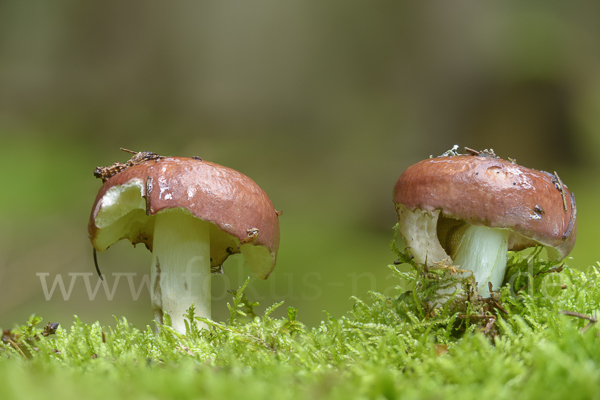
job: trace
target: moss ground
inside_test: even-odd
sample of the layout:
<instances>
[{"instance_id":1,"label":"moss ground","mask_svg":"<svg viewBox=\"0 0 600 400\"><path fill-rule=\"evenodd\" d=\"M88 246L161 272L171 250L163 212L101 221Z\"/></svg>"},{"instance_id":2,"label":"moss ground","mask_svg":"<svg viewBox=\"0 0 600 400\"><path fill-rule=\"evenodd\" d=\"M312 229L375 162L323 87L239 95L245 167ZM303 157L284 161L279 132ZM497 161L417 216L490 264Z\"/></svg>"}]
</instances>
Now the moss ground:
<instances>
[{"instance_id":1,"label":"moss ground","mask_svg":"<svg viewBox=\"0 0 600 400\"><path fill-rule=\"evenodd\" d=\"M275 304L259 317L253 313L255 305L244 296L242 287L234 293L230 306L230 320L224 323L209 321L210 329L201 331L189 326L186 335L177 334L166 324L157 335L150 326L139 331L123 318L114 328L104 328L97 323L88 324L76 319L70 328L45 326L39 317L32 317L24 326L4 334L0 349L0 399L185 399L276 398L441 399L600 398L600 330L594 321L600 302L599 272L596 268L580 271L541 260L537 251L528 256L512 255L504 288L490 301L483 301L468 293L468 278L461 283L465 289L440 307L432 310L436 288L458 278L448 270L425 271L414 264L410 272L399 272L395 266L390 266L398 278L410 280L413 290L390 297L371 292L362 299L356 298L353 309L343 318L329 317L316 328L309 329L298 320L301 311L289 307L285 318L272 318L272 312L283 304ZM396 249L400 262L412 263L408 256ZM192 308L187 319L194 319Z\"/></svg>"}]
</instances>

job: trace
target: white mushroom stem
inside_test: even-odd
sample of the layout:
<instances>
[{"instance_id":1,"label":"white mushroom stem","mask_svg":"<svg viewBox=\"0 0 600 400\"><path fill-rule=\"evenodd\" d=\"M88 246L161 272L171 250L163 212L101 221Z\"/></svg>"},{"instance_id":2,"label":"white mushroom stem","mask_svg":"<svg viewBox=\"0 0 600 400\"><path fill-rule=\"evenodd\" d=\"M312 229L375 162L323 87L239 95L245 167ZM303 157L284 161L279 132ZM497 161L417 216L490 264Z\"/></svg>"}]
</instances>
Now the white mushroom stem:
<instances>
[{"instance_id":1,"label":"white mushroom stem","mask_svg":"<svg viewBox=\"0 0 600 400\"><path fill-rule=\"evenodd\" d=\"M509 230L472 225L465 222L441 216L439 209L431 212L418 210L411 211L401 204L397 204L397 208L399 216L399 230L417 263L426 264L431 267L437 264L455 265L462 269L473 271L479 294L484 297L490 297L488 282L491 282L494 290L498 289L503 281L506 267L508 246ZM454 292L457 287L440 290L439 294L449 294Z\"/></svg>"},{"instance_id":2,"label":"white mushroom stem","mask_svg":"<svg viewBox=\"0 0 600 400\"><path fill-rule=\"evenodd\" d=\"M453 264L458 266L462 269L473 271L474 276L479 294L483 297L490 297L489 287L488 282L491 282L494 290L498 289L501 285L503 281L506 267L508 246L508 230L494 229L483 226L467 225L463 231L455 234L461 236L452 241L455 242L454 248L448 249L451 253Z\"/></svg>"},{"instance_id":3,"label":"white mushroom stem","mask_svg":"<svg viewBox=\"0 0 600 400\"><path fill-rule=\"evenodd\" d=\"M152 308L156 322L162 323L165 311L170 315L173 328L179 332L185 333L184 313L194 303L197 317L211 318L211 273L209 227L208 223L176 209L156 214L154 232L151 274L151 288ZM200 328L205 324L198 324Z\"/></svg>"}]
</instances>

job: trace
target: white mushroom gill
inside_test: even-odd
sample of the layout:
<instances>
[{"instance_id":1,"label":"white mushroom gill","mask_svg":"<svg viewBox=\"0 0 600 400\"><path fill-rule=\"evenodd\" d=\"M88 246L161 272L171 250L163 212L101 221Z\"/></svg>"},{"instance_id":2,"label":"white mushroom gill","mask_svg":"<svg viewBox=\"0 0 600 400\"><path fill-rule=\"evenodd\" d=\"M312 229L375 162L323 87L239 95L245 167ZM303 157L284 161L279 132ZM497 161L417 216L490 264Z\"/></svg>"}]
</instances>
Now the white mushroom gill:
<instances>
[{"instance_id":1,"label":"white mushroom gill","mask_svg":"<svg viewBox=\"0 0 600 400\"><path fill-rule=\"evenodd\" d=\"M430 266L434 263L451 263L450 257L442 247L437 237L437 227L440 210L436 210L432 212L424 211L417 209L411 211L402 204L398 204L397 209L399 217L399 231L416 262L422 264L426 264Z\"/></svg>"}]
</instances>

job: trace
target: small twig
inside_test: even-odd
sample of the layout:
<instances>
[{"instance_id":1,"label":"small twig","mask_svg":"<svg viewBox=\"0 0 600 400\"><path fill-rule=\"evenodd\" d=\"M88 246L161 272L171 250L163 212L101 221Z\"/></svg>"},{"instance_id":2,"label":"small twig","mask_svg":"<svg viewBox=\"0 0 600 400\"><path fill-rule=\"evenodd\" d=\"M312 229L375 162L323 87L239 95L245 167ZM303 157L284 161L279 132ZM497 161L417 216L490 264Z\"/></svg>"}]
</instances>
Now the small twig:
<instances>
[{"instance_id":1,"label":"small twig","mask_svg":"<svg viewBox=\"0 0 600 400\"><path fill-rule=\"evenodd\" d=\"M472 315L459 314L457 317L463 319L496 319L496 317L491 315L480 315L476 314Z\"/></svg>"},{"instance_id":2,"label":"small twig","mask_svg":"<svg viewBox=\"0 0 600 400\"><path fill-rule=\"evenodd\" d=\"M137 154L138 152L127 149L121 147L120 150L125 152L133 154Z\"/></svg>"},{"instance_id":3,"label":"small twig","mask_svg":"<svg viewBox=\"0 0 600 400\"><path fill-rule=\"evenodd\" d=\"M556 171L554 171L554 177L556 178L557 184L558 182L557 188L561 193L562 201L563 199L564 210L567 211L567 203L566 194L564 189L564 185L558 175Z\"/></svg>"},{"instance_id":4,"label":"small twig","mask_svg":"<svg viewBox=\"0 0 600 400\"><path fill-rule=\"evenodd\" d=\"M4 339L6 340L17 349L20 354L25 358L27 358L26 356L17 344L9 337Z\"/></svg>"},{"instance_id":5,"label":"small twig","mask_svg":"<svg viewBox=\"0 0 600 400\"><path fill-rule=\"evenodd\" d=\"M477 156L480 155L480 152L476 150L466 147L464 147L465 151L471 155Z\"/></svg>"},{"instance_id":6,"label":"small twig","mask_svg":"<svg viewBox=\"0 0 600 400\"><path fill-rule=\"evenodd\" d=\"M580 331L582 333L586 332L590 327L591 327L598 322L596 315L595 313L593 317L587 316L587 315L575 312L563 310L559 311L559 313L566 315L575 317L590 321Z\"/></svg>"},{"instance_id":7,"label":"small twig","mask_svg":"<svg viewBox=\"0 0 600 400\"><path fill-rule=\"evenodd\" d=\"M579 318L586 320L587 320L593 323L597 323L598 321L595 315L593 317L583 314L575 312L564 310L560 310L559 313L562 314Z\"/></svg>"},{"instance_id":8,"label":"small twig","mask_svg":"<svg viewBox=\"0 0 600 400\"><path fill-rule=\"evenodd\" d=\"M493 307L497 309L505 314L509 314L508 313L498 301L495 296L493 289L492 283L488 281L488 286L490 294L490 298L488 299L484 299L484 301L488 304L492 303Z\"/></svg>"}]
</instances>

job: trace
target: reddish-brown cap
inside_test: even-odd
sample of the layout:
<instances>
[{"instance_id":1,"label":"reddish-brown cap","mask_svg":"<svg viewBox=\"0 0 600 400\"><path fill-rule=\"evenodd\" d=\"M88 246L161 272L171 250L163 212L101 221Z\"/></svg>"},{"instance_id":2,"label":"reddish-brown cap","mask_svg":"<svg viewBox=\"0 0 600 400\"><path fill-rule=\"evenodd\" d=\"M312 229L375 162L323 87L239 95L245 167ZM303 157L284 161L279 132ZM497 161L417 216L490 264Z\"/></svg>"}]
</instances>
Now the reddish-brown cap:
<instances>
[{"instance_id":1,"label":"reddish-brown cap","mask_svg":"<svg viewBox=\"0 0 600 400\"><path fill-rule=\"evenodd\" d=\"M412 211L416 209L431 212L438 209L446 217L465 221L470 224L512 230L509 239L509 249L518 250L538 244L555 249L560 260L568 255L574 246L576 237L576 210L574 197L556 175L523 167L511 162L490 156L461 155L427 159L411 166L401 175L396 184L394 192L394 201L396 205L401 204Z\"/></svg>"},{"instance_id":2,"label":"reddish-brown cap","mask_svg":"<svg viewBox=\"0 0 600 400\"><path fill-rule=\"evenodd\" d=\"M250 265L260 278L265 279L274 268L279 244L279 231L278 214L265 192L250 178L232 169L213 163L197 159L178 157L169 157L143 162L132 166L109 178L104 184L97 195L90 218L88 228L93 246L99 251L103 251L119 239L128 239L134 244L143 243L152 251L154 224L153 216L164 210L176 208L187 210L192 216L210 223L211 267L220 266L229 255L240 252L240 246L259 246L265 248L270 256L258 258L268 260L270 265ZM110 218L102 218L103 209L114 208L117 203L125 205L122 210L111 211Z\"/></svg>"}]
</instances>

